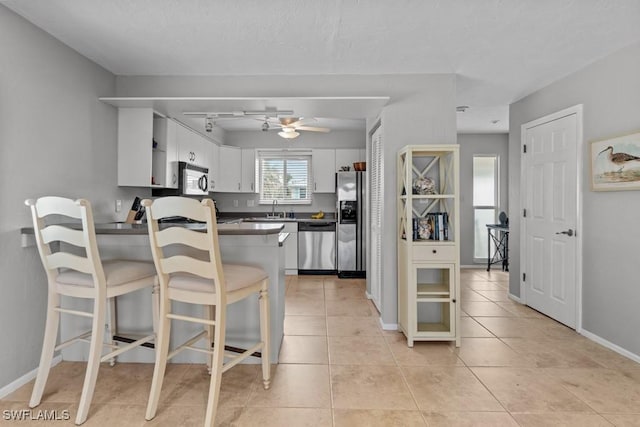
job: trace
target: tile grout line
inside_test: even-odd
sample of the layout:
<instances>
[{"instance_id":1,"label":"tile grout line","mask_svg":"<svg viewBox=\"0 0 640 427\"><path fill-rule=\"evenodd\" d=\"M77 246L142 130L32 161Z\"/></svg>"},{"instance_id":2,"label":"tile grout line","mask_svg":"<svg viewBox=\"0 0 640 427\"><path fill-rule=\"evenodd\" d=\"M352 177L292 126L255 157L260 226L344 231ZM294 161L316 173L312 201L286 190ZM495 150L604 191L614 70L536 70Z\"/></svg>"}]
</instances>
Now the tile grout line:
<instances>
[{"instance_id":1,"label":"tile grout line","mask_svg":"<svg viewBox=\"0 0 640 427\"><path fill-rule=\"evenodd\" d=\"M325 310L324 317L325 317L326 339L327 345L326 352L327 350L328 372L329 387L330 403L330 408L331 414L332 426L336 426L335 413L334 403L333 386L330 349L329 338L329 330L327 309L326 298L326 289L325 285L324 278L322 282L323 290L323 302Z\"/></svg>"}]
</instances>

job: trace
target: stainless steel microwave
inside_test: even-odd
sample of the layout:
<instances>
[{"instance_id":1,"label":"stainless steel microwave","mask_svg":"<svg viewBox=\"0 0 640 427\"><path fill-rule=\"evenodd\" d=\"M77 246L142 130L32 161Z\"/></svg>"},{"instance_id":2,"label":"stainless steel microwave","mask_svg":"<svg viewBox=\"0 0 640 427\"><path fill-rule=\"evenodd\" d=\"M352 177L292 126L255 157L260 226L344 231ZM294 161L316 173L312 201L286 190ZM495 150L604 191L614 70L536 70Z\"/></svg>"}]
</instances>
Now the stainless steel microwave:
<instances>
[{"instance_id":1,"label":"stainless steel microwave","mask_svg":"<svg viewBox=\"0 0 640 427\"><path fill-rule=\"evenodd\" d=\"M195 165L185 162L179 162L179 182L178 187L180 195L207 195L209 187L208 168Z\"/></svg>"}]
</instances>

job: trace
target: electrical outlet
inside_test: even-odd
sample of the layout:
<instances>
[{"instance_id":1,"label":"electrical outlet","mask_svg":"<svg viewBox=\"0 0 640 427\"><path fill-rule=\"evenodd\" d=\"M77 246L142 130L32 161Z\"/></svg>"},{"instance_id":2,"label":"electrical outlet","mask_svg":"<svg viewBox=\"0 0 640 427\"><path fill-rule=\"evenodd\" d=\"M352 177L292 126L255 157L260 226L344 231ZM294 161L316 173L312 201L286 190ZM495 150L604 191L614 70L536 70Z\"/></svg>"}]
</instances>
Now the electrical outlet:
<instances>
[{"instance_id":1,"label":"electrical outlet","mask_svg":"<svg viewBox=\"0 0 640 427\"><path fill-rule=\"evenodd\" d=\"M247 200L247 207L254 207L255 205L255 201L253 200Z\"/></svg>"},{"instance_id":2,"label":"electrical outlet","mask_svg":"<svg viewBox=\"0 0 640 427\"><path fill-rule=\"evenodd\" d=\"M239 205L239 204L238 200L233 200L233 205L234 207L238 207Z\"/></svg>"},{"instance_id":3,"label":"electrical outlet","mask_svg":"<svg viewBox=\"0 0 640 427\"><path fill-rule=\"evenodd\" d=\"M115 201L115 212L120 212L122 209L122 200L119 200L119 199Z\"/></svg>"}]
</instances>

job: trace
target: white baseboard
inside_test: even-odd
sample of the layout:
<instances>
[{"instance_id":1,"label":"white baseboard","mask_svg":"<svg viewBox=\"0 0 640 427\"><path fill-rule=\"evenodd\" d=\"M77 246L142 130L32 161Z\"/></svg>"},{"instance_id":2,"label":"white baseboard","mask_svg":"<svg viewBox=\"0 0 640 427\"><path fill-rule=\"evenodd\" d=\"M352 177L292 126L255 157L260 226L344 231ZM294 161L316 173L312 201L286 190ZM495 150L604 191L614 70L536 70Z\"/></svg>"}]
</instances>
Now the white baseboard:
<instances>
[{"instance_id":1,"label":"white baseboard","mask_svg":"<svg viewBox=\"0 0 640 427\"><path fill-rule=\"evenodd\" d=\"M460 268L463 269L477 269L484 268L482 267L487 265L485 264L476 264L474 265L460 265Z\"/></svg>"},{"instance_id":2,"label":"white baseboard","mask_svg":"<svg viewBox=\"0 0 640 427\"><path fill-rule=\"evenodd\" d=\"M508 293L508 295L509 299L510 299L521 304L524 304L524 302L521 298L514 295L510 293Z\"/></svg>"},{"instance_id":3,"label":"white baseboard","mask_svg":"<svg viewBox=\"0 0 640 427\"><path fill-rule=\"evenodd\" d=\"M613 343L612 343L601 337L584 329L582 329L580 333L587 338L609 349L638 363L640 363L640 355L637 355Z\"/></svg>"},{"instance_id":4,"label":"white baseboard","mask_svg":"<svg viewBox=\"0 0 640 427\"><path fill-rule=\"evenodd\" d=\"M24 385L35 378L37 374L38 368L36 368L31 371L20 377L4 387L0 388L0 399L5 397L17 390ZM54 367L62 361L62 356L57 354L52 360L51 366Z\"/></svg>"},{"instance_id":5,"label":"white baseboard","mask_svg":"<svg viewBox=\"0 0 640 427\"><path fill-rule=\"evenodd\" d=\"M367 299L371 300L373 299L371 294L367 291L365 291L365 295Z\"/></svg>"},{"instance_id":6,"label":"white baseboard","mask_svg":"<svg viewBox=\"0 0 640 427\"><path fill-rule=\"evenodd\" d=\"M380 316L379 321L381 326L383 330L398 330L398 324L396 323L387 324L383 322L381 317Z\"/></svg>"}]
</instances>

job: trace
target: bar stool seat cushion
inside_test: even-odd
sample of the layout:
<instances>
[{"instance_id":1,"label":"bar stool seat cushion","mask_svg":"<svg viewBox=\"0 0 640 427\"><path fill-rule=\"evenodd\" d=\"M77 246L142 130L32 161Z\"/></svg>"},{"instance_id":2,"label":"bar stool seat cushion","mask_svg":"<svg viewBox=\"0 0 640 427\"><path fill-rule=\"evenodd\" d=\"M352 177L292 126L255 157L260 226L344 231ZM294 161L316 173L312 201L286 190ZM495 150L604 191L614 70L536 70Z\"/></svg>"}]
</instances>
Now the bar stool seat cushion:
<instances>
[{"instance_id":1,"label":"bar stool seat cushion","mask_svg":"<svg viewBox=\"0 0 640 427\"><path fill-rule=\"evenodd\" d=\"M102 262L107 287L113 287L132 282L156 275L155 265L151 262L126 260L111 260ZM56 280L58 284L88 287L95 287L92 275L69 269L62 269Z\"/></svg>"},{"instance_id":2,"label":"bar stool seat cushion","mask_svg":"<svg viewBox=\"0 0 640 427\"><path fill-rule=\"evenodd\" d=\"M224 278L227 292L232 292L260 282L268 277L265 271L261 268L248 265L234 264L223 264ZM179 289L192 291L216 293L213 279L208 279L187 273L177 273L171 275L168 284L169 288Z\"/></svg>"}]
</instances>

